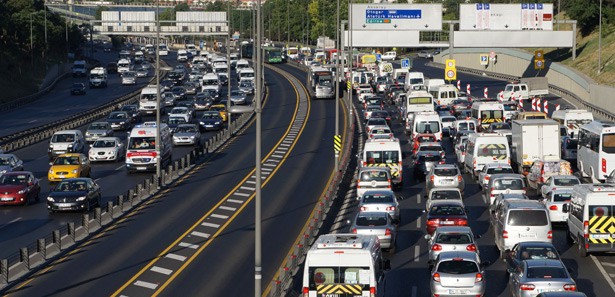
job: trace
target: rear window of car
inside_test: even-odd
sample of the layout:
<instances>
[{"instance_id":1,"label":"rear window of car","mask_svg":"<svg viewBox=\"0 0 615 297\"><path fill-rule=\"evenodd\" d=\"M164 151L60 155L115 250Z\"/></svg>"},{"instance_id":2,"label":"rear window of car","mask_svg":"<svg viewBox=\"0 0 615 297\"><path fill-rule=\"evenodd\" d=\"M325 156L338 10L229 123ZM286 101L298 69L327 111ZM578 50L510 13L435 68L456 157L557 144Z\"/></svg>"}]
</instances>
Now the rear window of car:
<instances>
[{"instance_id":1,"label":"rear window of car","mask_svg":"<svg viewBox=\"0 0 615 297\"><path fill-rule=\"evenodd\" d=\"M536 278L549 279L566 278L568 277L564 269L560 267L531 267L527 269L527 278Z\"/></svg>"},{"instance_id":2,"label":"rear window of car","mask_svg":"<svg viewBox=\"0 0 615 297\"><path fill-rule=\"evenodd\" d=\"M363 195L363 203L390 203L394 202L393 196L391 195L376 194L372 195L373 194Z\"/></svg>"},{"instance_id":3,"label":"rear window of car","mask_svg":"<svg viewBox=\"0 0 615 297\"><path fill-rule=\"evenodd\" d=\"M419 149L421 151L441 151L442 149L442 147L440 146L430 146L426 145L424 146L420 146Z\"/></svg>"},{"instance_id":4,"label":"rear window of car","mask_svg":"<svg viewBox=\"0 0 615 297\"><path fill-rule=\"evenodd\" d=\"M470 261L460 260L462 261L456 260L450 261L444 261L439 263L437 271L441 273L454 274L463 274L476 273L480 271L476 262Z\"/></svg>"},{"instance_id":5,"label":"rear window of car","mask_svg":"<svg viewBox=\"0 0 615 297\"><path fill-rule=\"evenodd\" d=\"M455 122L456 120L456 118L452 117L442 117L441 120L443 122Z\"/></svg>"},{"instance_id":6,"label":"rear window of car","mask_svg":"<svg viewBox=\"0 0 615 297\"><path fill-rule=\"evenodd\" d=\"M507 179L501 178L503 179L498 179L494 182L493 186L495 190L508 190L506 189L515 190L522 190L524 186L524 183L522 179L518 178L511 178Z\"/></svg>"},{"instance_id":7,"label":"rear window of car","mask_svg":"<svg viewBox=\"0 0 615 297\"><path fill-rule=\"evenodd\" d=\"M438 176L455 176L458 174L458 170L455 168L446 168L444 169L440 168L434 170L434 174Z\"/></svg>"},{"instance_id":8,"label":"rear window of car","mask_svg":"<svg viewBox=\"0 0 615 297\"><path fill-rule=\"evenodd\" d=\"M431 200L435 200L454 199L462 199L460 192L456 191L446 190L440 190L432 192Z\"/></svg>"},{"instance_id":9,"label":"rear window of car","mask_svg":"<svg viewBox=\"0 0 615 297\"><path fill-rule=\"evenodd\" d=\"M527 247L520 249L520 260L527 260L532 259L536 260L553 259L559 259L557 252L554 248L550 247Z\"/></svg>"},{"instance_id":10,"label":"rear window of car","mask_svg":"<svg viewBox=\"0 0 615 297\"><path fill-rule=\"evenodd\" d=\"M554 184L557 186L573 186L581 183L580 182L578 179L574 178L558 178L554 180Z\"/></svg>"},{"instance_id":11,"label":"rear window of car","mask_svg":"<svg viewBox=\"0 0 615 297\"><path fill-rule=\"evenodd\" d=\"M553 201L557 202L561 202L570 201L571 199L571 193L558 193L553 195Z\"/></svg>"},{"instance_id":12,"label":"rear window of car","mask_svg":"<svg viewBox=\"0 0 615 297\"><path fill-rule=\"evenodd\" d=\"M436 243L447 244L468 244L473 243L469 234L457 233L445 233L443 234L439 234L436 240Z\"/></svg>"},{"instance_id":13,"label":"rear window of car","mask_svg":"<svg viewBox=\"0 0 615 297\"><path fill-rule=\"evenodd\" d=\"M388 175L383 171L369 171L367 172L363 172L362 171L360 180L363 181L388 181Z\"/></svg>"},{"instance_id":14,"label":"rear window of car","mask_svg":"<svg viewBox=\"0 0 615 297\"><path fill-rule=\"evenodd\" d=\"M568 139L566 142L566 149L577 149L578 145L578 140Z\"/></svg>"},{"instance_id":15,"label":"rear window of car","mask_svg":"<svg viewBox=\"0 0 615 297\"><path fill-rule=\"evenodd\" d=\"M464 215L465 213L462 207L457 205L435 205L437 206L432 206L430 210L430 214L435 215Z\"/></svg>"},{"instance_id":16,"label":"rear window of car","mask_svg":"<svg viewBox=\"0 0 615 297\"><path fill-rule=\"evenodd\" d=\"M361 226L384 226L388 223L386 217L382 216L359 216L356 221L356 225Z\"/></svg>"},{"instance_id":17,"label":"rear window of car","mask_svg":"<svg viewBox=\"0 0 615 297\"><path fill-rule=\"evenodd\" d=\"M549 224L547 216L546 211L542 210L527 210L510 210L508 216L508 226L544 226Z\"/></svg>"},{"instance_id":18,"label":"rear window of car","mask_svg":"<svg viewBox=\"0 0 615 297\"><path fill-rule=\"evenodd\" d=\"M510 173L514 173L512 169L513 168L503 167L495 167L487 169L487 174L497 174Z\"/></svg>"},{"instance_id":19,"label":"rear window of car","mask_svg":"<svg viewBox=\"0 0 615 297\"><path fill-rule=\"evenodd\" d=\"M442 159L440 155L424 155L419 157L419 161L431 162L435 162L443 160Z\"/></svg>"}]
</instances>

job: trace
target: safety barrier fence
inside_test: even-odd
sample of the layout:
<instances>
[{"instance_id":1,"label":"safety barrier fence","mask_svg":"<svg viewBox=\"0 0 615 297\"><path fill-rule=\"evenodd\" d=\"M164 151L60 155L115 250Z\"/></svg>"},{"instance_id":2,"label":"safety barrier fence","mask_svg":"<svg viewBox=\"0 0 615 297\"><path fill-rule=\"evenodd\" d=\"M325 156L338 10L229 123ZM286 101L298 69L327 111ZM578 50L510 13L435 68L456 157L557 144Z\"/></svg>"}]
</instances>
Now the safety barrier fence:
<instances>
[{"instance_id":1,"label":"safety barrier fence","mask_svg":"<svg viewBox=\"0 0 615 297\"><path fill-rule=\"evenodd\" d=\"M325 221L335 214L330 212L334 205L344 194L344 183L348 184L347 178L352 177L349 171L350 163L353 158L352 150L356 125L353 120L343 137L343 144L340 156L339 171L335 172L333 177L323 193L317 201L315 206L299 236L291 248L288 258L284 259L281 267L270 285L270 290L266 295L271 297L278 296L288 296L291 292L294 281L304 260L308 250L319 234L327 231L323 229ZM303 71L307 71L308 67L290 60L287 64L297 68ZM347 113L352 106L342 105Z\"/></svg>"},{"instance_id":2,"label":"safety barrier fence","mask_svg":"<svg viewBox=\"0 0 615 297\"><path fill-rule=\"evenodd\" d=\"M207 161L210 156L218 152L223 145L250 122L254 113L243 113L229 124L230 128L219 131L216 135L206 141L202 147L195 148L187 154L162 168L160 179L154 174L121 195L103 205L99 205L91 212L83 214L80 222L71 222L29 245L21 248L15 253L4 259L0 259L0 294L4 294L15 283L28 277L48 263L58 259L82 243L89 239L133 210L143 202L153 198L166 188L173 186L176 180L187 173L196 165Z\"/></svg>"}]
</instances>

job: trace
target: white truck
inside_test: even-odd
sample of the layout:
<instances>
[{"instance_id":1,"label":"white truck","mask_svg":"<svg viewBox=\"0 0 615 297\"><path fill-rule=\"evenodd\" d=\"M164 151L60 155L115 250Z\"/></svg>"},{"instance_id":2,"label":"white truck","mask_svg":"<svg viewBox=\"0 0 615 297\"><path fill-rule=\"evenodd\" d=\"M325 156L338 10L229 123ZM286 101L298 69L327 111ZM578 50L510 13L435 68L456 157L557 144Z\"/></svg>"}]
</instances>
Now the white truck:
<instances>
[{"instance_id":1,"label":"white truck","mask_svg":"<svg viewBox=\"0 0 615 297\"><path fill-rule=\"evenodd\" d=\"M519 83L511 83L506 85L503 93L504 101L511 100L513 97L517 100L525 100L537 96L545 96L549 94L548 83L548 79L545 77L532 77L530 78L521 78Z\"/></svg>"},{"instance_id":2,"label":"white truck","mask_svg":"<svg viewBox=\"0 0 615 297\"><path fill-rule=\"evenodd\" d=\"M87 76L87 62L84 60L75 60L72 67L72 73L73 77Z\"/></svg>"},{"instance_id":3,"label":"white truck","mask_svg":"<svg viewBox=\"0 0 615 297\"><path fill-rule=\"evenodd\" d=\"M534 161L539 160L543 160L546 158L560 160L560 142L559 125L556 121L548 119L533 119L531 120L516 120L512 121L512 132L511 161L513 168L516 166L519 173L528 172Z\"/></svg>"},{"instance_id":4,"label":"white truck","mask_svg":"<svg viewBox=\"0 0 615 297\"><path fill-rule=\"evenodd\" d=\"M107 72L106 68L102 67L95 67L97 68L93 68L90 72L89 83L90 88L99 87L107 87Z\"/></svg>"}]
</instances>

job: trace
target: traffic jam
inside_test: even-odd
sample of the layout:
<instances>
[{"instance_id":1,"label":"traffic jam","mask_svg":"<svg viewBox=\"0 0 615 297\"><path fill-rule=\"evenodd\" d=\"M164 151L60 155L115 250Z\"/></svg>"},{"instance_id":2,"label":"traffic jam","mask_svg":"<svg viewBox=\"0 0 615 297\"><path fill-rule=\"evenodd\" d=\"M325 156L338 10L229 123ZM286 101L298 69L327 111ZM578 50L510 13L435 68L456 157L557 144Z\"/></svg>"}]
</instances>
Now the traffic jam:
<instances>
[{"instance_id":1,"label":"traffic jam","mask_svg":"<svg viewBox=\"0 0 615 297\"><path fill-rule=\"evenodd\" d=\"M487 249L495 247L498 261L504 262L505 283L500 296L588 296L578 288L574 270L566 265L557 248L564 245L583 258L591 254L615 251L615 215L615 184L615 124L598 121L587 110L562 108L555 104L548 113L548 83L545 78L526 78L507 84L495 98L488 98L487 91L475 97L470 95L470 86L462 90L459 82L427 77L423 73L404 68L394 68L384 55L378 64L372 54L358 54L353 71L345 71L340 89L347 86L363 126L355 185L357 202L354 217L348 220L348 232L321 235L308 252L303 273L302 296L399 296L400 292L392 294L385 290L393 259L400 250L399 236L403 232L402 214L415 212L405 211L401 205L410 198L402 195L420 185L417 202L421 212L412 217L403 219L407 223L416 221L428 250L426 254L429 283L424 295L414 287L402 293L411 296L475 296L496 296L486 291L490 276L484 271L495 263L483 259L478 239L490 232ZM467 197L481 196L479 210L488 214L488 231L476 230L474 219L470 219L470 208L474 212L478 207L466 207ZM314 72L323 71L323 61L312 59L305 62ZM414 261L418 261L419 242L403 249L417 249ZM554 232L566 233L556 240Z\"/></svg>"}]
</instances>

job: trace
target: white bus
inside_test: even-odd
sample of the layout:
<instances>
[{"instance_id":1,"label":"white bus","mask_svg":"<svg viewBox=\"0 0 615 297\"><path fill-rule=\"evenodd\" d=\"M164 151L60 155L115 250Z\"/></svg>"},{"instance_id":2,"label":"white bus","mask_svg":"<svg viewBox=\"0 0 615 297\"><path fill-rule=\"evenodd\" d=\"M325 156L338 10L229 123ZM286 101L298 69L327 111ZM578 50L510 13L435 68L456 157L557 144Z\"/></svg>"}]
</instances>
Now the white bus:
<instances>
[{"instance_id":1,"label":"white bus","mask_svg":"<svg viewBox=\"0 0 615 297\"><path fill-rule=\"evenodd\" d=\"M419 112L415 114L414 119L412 123L412 140L419 134L433 134L437 141L442 141L442 125L440 117L436 112Z\"/></svg>"},{"instance_id":2,"label":"white bus","mask_svg":"<svg viewBox=\"0 0 615 297\"><path fill-rule=\"evenodd\" d=\"M411 91L406 94L404 102L400 107L401 111L401 115L402 119L406 121L406 133L408 134L412 129L412 123L414 119L415 113L422 112L431 112L435 110L433 103L433 99L432 95L425 91Z\"/></svg>"},{"instance_id":3,"label":"white bus","mask_svg":"<svg viewBox=\"0 0 615 297\"><path fill-rule=\"evenodd\" d=\"M368 296L375 297L384 287L385 271L390 269L390 261L383 258L378 237L373 235L341 234L326 234L320 236L311 247L306 256L303 275L302 297L339 296Z\"/></svg>"},{"instance_id":4,"label":"white bus","mask_svg":"<svg viewBox=\"0 0 615 297\"><path fill-rule=\"evenodd\" d=\"M580 172L583 177L590 176L593 182L604 181L609 174L615 169L615 124L611 123L606 123L598 121L592 121L591 123L581 126L579 130L579 143L577 153L577 165Z\"/></svg>"},{"instance_id":5,"label":"white bus","mask_svg":"<svg viewBox=\"0 0 615 297\"><path fill-rule=\"evenodd\" d=\"M157 128L155 122L144 122L143 124L135 126L130 132L128 142L125 161L128 173L137 172L155 171L156 169L158 158L160 158L162 168L171 162L173 145L172 140L172 136L169 127L163 123L160 127L160 152L156 148L156 141Z\"/></svg>"},{"instance_id":6,"label":"white bus","mask_svg":"<svg viewBox=\"0 0 615 297\"><path fill-rule=\"evenodd\" d=\"M575 110L570 109L566 110L557 110L552 113L551 118L559 123L560 125L565 126L567 135L573 138L578 137L579 127L586 124L591 123L594 119L593 114L586 110L579 109Z\"/></svg>"},{"instance_id":7,"label":"white bus","mask_svg":"<svg viewBox=\"0 0 615 297\"><path fill-rule=\"evenodd\" d=\"M403 157L399 140L396 137L391 139L370 139L366 140L363 151L362 161L361 165L364 167L385 167L390 168L391 171L392 181L395 186L401 186L403 182L402 175L402 163Z\"/></svg>"},{"instance_id":8,"label":"white bus","mask_svg":"<svg viewBox=\"0 0 615 297\"><path fill-rule=\"evenodd\" d=\"M504 112L504 107L502 103L498 102L474 102L471 107L472 117L478 120L480 131L487 129L491 123L497 123L505 121Z\"/></svg>"},{"instance_id":9,"label":"white bus","mask_svg":"<svg viewBox=\"0 0 615 297\"><path fill-rule=\"evenodd\" d=\"M167 56L169 52L168 48L166 44L160 44L159 47L159 55L162 56Z\"/></svg>"}]
</instances>

